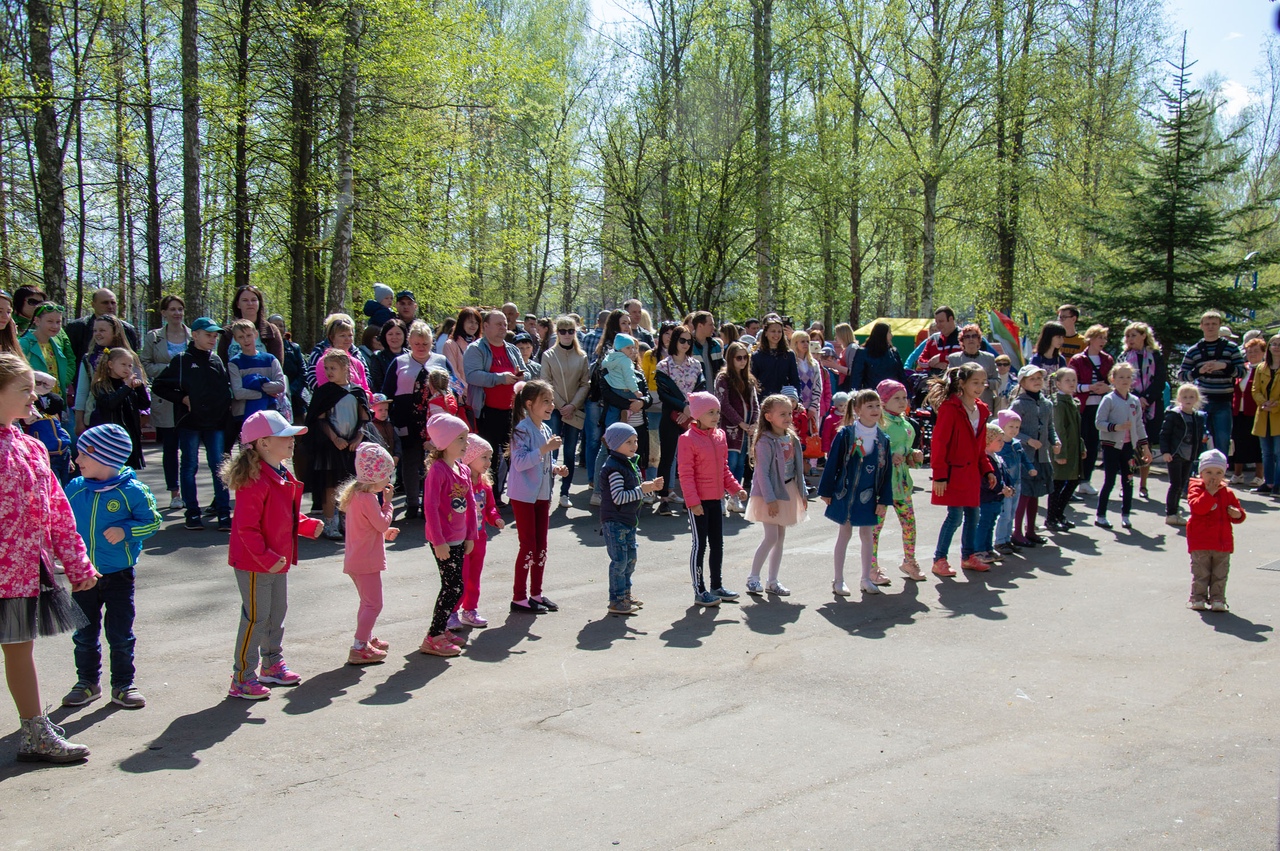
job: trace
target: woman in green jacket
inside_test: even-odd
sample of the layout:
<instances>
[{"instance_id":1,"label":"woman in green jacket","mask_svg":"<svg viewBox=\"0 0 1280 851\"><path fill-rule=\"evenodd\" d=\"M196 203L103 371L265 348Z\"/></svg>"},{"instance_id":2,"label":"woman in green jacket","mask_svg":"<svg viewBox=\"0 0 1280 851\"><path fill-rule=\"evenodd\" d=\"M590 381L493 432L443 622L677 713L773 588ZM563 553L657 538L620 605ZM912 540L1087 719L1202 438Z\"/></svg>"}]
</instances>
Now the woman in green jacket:
<instances>
[{"instance_id":1,"label":"woman in green jacket","mask_svg":"<svg viewBox=\"0 0 1280 851\"><path fill-rule=\"evenodd\" d=\"M63 307L46 301L34 309L29 328L19 341L24 355L33 369L45 372L55 377L57 381L55 392L67 399L72 386L74 375L74 363L70 347L62 331Z\"/></svg>"}]
</instances>

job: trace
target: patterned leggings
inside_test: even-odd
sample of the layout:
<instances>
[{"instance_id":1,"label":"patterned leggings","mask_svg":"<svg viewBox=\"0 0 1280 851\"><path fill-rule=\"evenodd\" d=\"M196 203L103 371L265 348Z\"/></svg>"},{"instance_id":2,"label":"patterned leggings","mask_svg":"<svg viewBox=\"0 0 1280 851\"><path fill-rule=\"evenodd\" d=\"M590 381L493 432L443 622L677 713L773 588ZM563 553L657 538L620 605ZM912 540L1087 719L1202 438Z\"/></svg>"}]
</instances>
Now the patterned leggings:
<instances>
[{"instance_id":1,"label":"patterned leggings","mask_svg":"<svg viewBox=\"0 0 1280 851\"><path fill-rule=\"evenodd\" d=\"M428 633L429 637L439 636L444 632L449 615L454 609L460 599L463 592L462 570L463 566L465 544L450 545L448 558L443 560L436 558L440 574L441 587L434 608L432 620Z\"/></svg>"},{"instance_id":2,"label":"patterned leggings","mask_svg":"<svg viewBox=\"0 0 1280 851\"><path fill-rule=\"evenodd\" d=\"M902 532L904 559L914 561L916 548L917 532L915 514L912 499L909 497L901 502L895 501L893 507L900 521ZM880 535L887 516L887 511L886 515L879 518L874 530L874 536L875 552L878 557Z\"/></svg>"}]
</instances>

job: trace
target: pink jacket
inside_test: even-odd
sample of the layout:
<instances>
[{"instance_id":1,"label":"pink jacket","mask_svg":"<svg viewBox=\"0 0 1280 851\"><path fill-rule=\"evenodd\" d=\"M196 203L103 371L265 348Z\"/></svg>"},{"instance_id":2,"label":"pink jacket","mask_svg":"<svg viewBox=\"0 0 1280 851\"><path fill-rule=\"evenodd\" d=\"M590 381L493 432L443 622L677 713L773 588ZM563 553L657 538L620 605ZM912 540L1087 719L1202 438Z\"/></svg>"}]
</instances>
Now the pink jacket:
<instances>
[{"instance_id":1,"label":"pink jacket","mask_svg":"<svg viewBox=\"0 0 1280 851\"><path fill-rule=\"evenodd\" d=\"M485 524L496 526L500 518L492 488L483 478L477 479L473 476L472 481L473 493L476 500L477 528L477 539L487 541L488 537Z\"/></svg>"},{"instance_id":2,"label":"pink jacket","mask_svg":"<svg viewBox=\"0 0 1280 851\"><path fill-rule=\"evenodd\" d=\"M736 494L742 487L730 471L727 461L728 449L725 433L719 427L709 432L693 424L678 439L678 468L680 484L686 504L693 505L699 502L719 500L728 492Z\"/></svg>"},{"instance_id":3,"label":"pink jacket","mask_svg":"<svg viewBox=\"0 0 1280 851\"><path fill-rule=\"evenodd\" d=\"M426 541L432 545L453 544L467 540L478 540L476 511L469 470L460 464L450 465L438 460L430 464L424 485L423 509Z\"/></svg>"},{"instance_id":4,"label":"pink jacket","mask_svg":"<svg viewBox=\"0 0 1280 851\"><path fill-rule=\"evenodd\" d=\"M27 598L39 596L40 557L51 550L63 564L68 581L75 584L95 575L65 495L50 469L47 450L41 442L12 426L0 426L0 576L0 598Z\"/></svg>"},{"instance_id":5,"label":"pink jacket","mask_svg":"<svg viewBox=\"0 0 1280 851\"><path fill-rule=\"evenodd\" d=\"M394 509L390 499L379 505L377 494L365 491L358 491L352 495L346 514L346 528L343 572L350 575L378 573L386 569L386 555L384 543L384 535L391 525Z\"/></svg>"}]
</instances>

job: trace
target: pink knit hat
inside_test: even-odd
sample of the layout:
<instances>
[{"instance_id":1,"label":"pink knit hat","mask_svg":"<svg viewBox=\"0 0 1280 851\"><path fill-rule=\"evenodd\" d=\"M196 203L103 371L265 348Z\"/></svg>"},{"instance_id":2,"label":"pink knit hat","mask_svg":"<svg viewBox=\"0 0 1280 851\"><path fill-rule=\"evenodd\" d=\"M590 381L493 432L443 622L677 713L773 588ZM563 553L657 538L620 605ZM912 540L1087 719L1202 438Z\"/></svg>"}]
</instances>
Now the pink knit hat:
<instances>
[{"instance_id":1,"label":"pink knit hat","mask_svg":"<svg viewBox=\"0 0 1280 851\"><path fill-rule=\"evenodd\" d=\"M362 442L357 449L355 463L356 478L359 483L366 484L389 480L394 473L395 465L392 456L381 446L375 443L367 442Z\"/></svg>"},{"instance_id":2,"label":"pink knit hat","mask_svg":"<svg viewBox=\"0 0 1280 851\"><path fill-rule=\"evenodd\" d=\"M904 384L892 379L884 379L877 385L876 390L884 404L899 392L906 393L906 388Z\"/></svg>"},{"instance_id":3,"label":"pink knit hat","mask_svg":"<svg viewBox=\"0 0 1280 851\"><path fill-rule=\"evenodd\" d=\"M468 435L467 446L461 458L463 465L468 466L476 459L486 452L492 452L492 446L488 441L476 434L472 433Z\"/></svg>"},{"instance_id":4,"label":"pink knit hat","mask_svg":"<svg viewBox=\"0 0 1280 851\"><path fill-rule=\"evenodd\" d=\"M463 420L448 414L439 413L432 416L427 423L427 431L431 442L437 449L442 449L450 445L459 435L468 431L467 425Z\"/></svg>"},{"instance_id":5,"label":"pink knit hat","mask_svg":"<svg viewBox=\"0 0 1280 851\"><path fill-rule=\"evenodd\" d=\"M999 412L996 417L997 424L1003 429L1012 422L1016 422L1021 423L1022 419L1018 413L1010 409L1006 409Z\"/></svg>"},{"instance_id":6,"label":"pink knit hat","mask_svg":"<svg viewBox=\"0 0 1280 851\"><path fill-rule=\"evenodd\" d=\"M691 415L694 420L700 420L703 415L712 410L717 410L721 407L718 398L712 394L707 392L696 392L688 395L686 400L689 407Z\"/></svg>"}]
</instances>

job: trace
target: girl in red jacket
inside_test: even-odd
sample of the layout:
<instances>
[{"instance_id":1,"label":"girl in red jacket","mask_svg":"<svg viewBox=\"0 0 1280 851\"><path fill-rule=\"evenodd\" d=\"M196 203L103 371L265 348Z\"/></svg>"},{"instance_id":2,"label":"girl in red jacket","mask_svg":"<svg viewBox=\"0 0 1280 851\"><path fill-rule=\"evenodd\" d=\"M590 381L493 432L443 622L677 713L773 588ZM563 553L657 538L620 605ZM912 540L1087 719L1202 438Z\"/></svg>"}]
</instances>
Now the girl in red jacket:
<instances>
[{"instance_id":1,"label":"girl in red jacket","mask_svg":"<svg viewBox=\"0 0 1280 851\"><path fill-rule=\"evenodd\" d=\"M986 372L974 363L950 368L942 377L932 381L926 401L938 412L932 438L932 504L948 506L947 515L940 530L932 571L935 575L947 577L956 575L946 558L955 532L963 524L961 541L962 567L985 570L989 566L975 561L978 511L983 476L988 477L988 486L994 486L994 470L985 450L985 428L989 410L979 398L986 386Z\"/></svg>"},{"instance_id":2,"label":"girl in red jacket","mask_svg":"<svg viewBox=\"0 0 1280 851\"><path fill-rule=\"evenodd\" d=\"M727 492L735 494L739 502L745 502L748 496L730 470L728 464L728 446L725 434L718 426L721 411L719 400L710 392L694 392L686 398L692 420L686 432L679 436L677 458L680 484L690 517L690 525L693 537L690 559L690 569L696 603L705 607L718 606L722 599L735 600L739 595L722 587L722 567L723 549L722 528L723 514L721 501ZM709 543L711 554L711 590L704 584L703 561Z\"/></svg>"},{"instance_id":3,"label":"girl in red jacket","mask_svg":"<svg viewBox=\"0 0 1280 851\"><path fill-rule=\"evenodd\" d=\"M1232 524L1242 523L1246 516L1236 496L1226 484L1227 457L1215 448L1200 456L1198 477L1190 480L1188 501L1191 515L1186 527L1192 574L1192 583L1188 608L1195 610L1230 611L1224 595L1229 568L1230 556L1234 549Z\"/></svg>"},{"instance_id":4,"label":"girl in red jacket","mask_svg":"<svg viewBox=\"0 0 1280 851\"><path fill-rule=\"evenodd\" d=\"M259 411L245 420L236 452L222 466L220 474L228 489L235 492L236 508L232 524L228 562L234 569L243 602L228 696L253 700L267 698L271 692L262 684L297 685L302 677L289 670L282 657L283 622L287 609L287 571L297 560L297 535L319 538L324 523L301 514L302 486L283 464L293 455L295 435L306 433L307 428L291 426L278 411ZM256 670L261 655L261 672Z\"/></svg>"}]
</instances>

